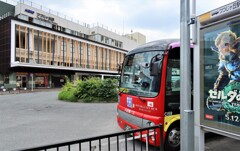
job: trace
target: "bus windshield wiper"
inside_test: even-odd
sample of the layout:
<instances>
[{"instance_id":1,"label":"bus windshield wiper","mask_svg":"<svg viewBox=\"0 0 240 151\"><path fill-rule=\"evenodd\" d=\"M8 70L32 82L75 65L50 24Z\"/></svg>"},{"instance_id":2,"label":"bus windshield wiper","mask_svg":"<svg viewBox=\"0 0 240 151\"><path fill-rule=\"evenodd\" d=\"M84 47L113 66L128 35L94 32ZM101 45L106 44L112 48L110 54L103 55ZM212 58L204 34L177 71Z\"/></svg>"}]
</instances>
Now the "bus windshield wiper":
<instances>
[{"instance_id":1,"label":"bus windshield wiper","mask_svg":"<svg viewBox=\"0 0 240 151\"><path fill-rule=\"evenodd\" d=\"M143 102L147 101L144 99L136 93L136 95L139 99L140 100Z\"/></svg>"},{"instance_id":2,"label":"bus windshield wiper","mask_svg":"<svg viewBox=\"0 0 240 151\"><path fill-rule=\"evenodd\" d=\"M138 98L143 102L147 101L146 100L137 95Z\"/></svg>"}]
</instances>

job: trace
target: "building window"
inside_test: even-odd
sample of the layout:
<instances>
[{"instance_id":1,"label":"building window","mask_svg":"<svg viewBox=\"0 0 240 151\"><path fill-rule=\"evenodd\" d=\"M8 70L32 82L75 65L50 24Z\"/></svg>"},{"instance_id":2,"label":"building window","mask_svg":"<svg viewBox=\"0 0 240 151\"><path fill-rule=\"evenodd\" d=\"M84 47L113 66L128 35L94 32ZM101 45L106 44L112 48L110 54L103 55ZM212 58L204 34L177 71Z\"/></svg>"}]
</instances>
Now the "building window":
<instances>
[{"instance_id":1,"label":"building window","mask_svg":"<svg viewBox=\"0 0 240 151\"><path fill-rule=\"evenodd\" d=\"M95 57L96 61L95 59L95 68L98 69L98 47L96 46Z\"/></svg>"},{"instance_id":2,"label":"building window","mask_svg":"<svg viewBox=\"0 0 240 151\"><path fill-rule=\"evenodd\" d=\"M95 35L95 40L100 42L101 40L101 35Z\"/></svg>"},{"instance_id":3,"label":"building window","mask_svg":"<svg viewBox=\"0 0 240 151\"><path fill-rule=\"evenodd\" d=\"M29 17L29 22L33 22L33 18L31 17Z\"/></svg>"},{"instance_id":4,"label":"building window","mask_svg":"<svg viewBox=\"0 0 240 151\"><path fill-rule=\"evenodd\" d=\"M109 42L109 38L105 37L105 43L108 44Z\"/></svg>"},{"instance_id":5,"label":"building window","mask_svg":"<svg viewBox=\"0 0 240 151\"><path fill-rule=\"evenodd\" d=\"M115 41L115 46L118 47L118 41Z\"/></svg>"},{"instance_id":6,"label":"building window","mask_svg":"<svg viewBox=\"0 0 240 151\"><path fill-rule=\"evenodd\" d=\"M73 67L74 59L75 58L74 53L75 49L74 51L75 47L74 46L74 41L72 39L70 45L71 58L71 62L70 66Z\"/></svg>"},{"instance_id":7,"label":"building window","mask_svg":"<svg viewBox=\"0 0 240 151\"><path fill-rule=\"evenodd\" d=\"M111 45L114 46L115 41L116 40L112 39Z\"/></svg>"},{"instance_id":8,"label":"building window","mask_svg":"<svg viewBox=\"0 0 240 151\"><path fill-rule=\"evenodd\" d=\"M89 65L91 52L90 51L90 46L91 45L87 44L87 68L91 67Z\"/></svg>"},{"instance_id":9,"label":"building window","mask_svg":"<svg viewBox=\"0 0 240 151\"><path fill-rule=\"evenodd\" d=\"M25 39L26 41L25 34L22 32L20 32L20 37L19 35L19 32L17 33L16 34L16 47L18 48L25 49L25 42L26 44Z\"/></svg>"},{"instance_id":10,"label":"building window","mask_svg":"<svg viewBox=\"0 0 240 151\"><path fill-rule=\"evenodd\" d=\"M73 40L70 44L70 48L71 54L74 53L74 44Z\"/></svg>"},{"instance_id":11,"label":"building window","mask_svg":"<svg viewBox=\"0 0 240 151\"><path fill-rule=\"evenodd\" d=\"M122 42L119 42L119 48L122 48L123 47Z\"/></svg>"},{"instance_id":12,"label":"building window","mask_svg":"<svg viewBox=\"0 0 240 151\"><path fill-rule=\"evenodd\" d=\"M4 82L5 84L9 84L9 75L5 74L4 77Z\"/></svg>"},{"instance_id":13,"label":"building window","mask_svg":"<svg viewBox=\"0 0 240 151\"><path fill-rule=\"evenodd\" d=\"M63 40L61 43L61 49L62 55L66 56L66 42Z\"/></svg>"},{"instance_id":14,"label":"building window","mask_svg":"<svg viewBox=\"0 0 240 151\"><path fill-rule=\"evenodd\" d=\"M101 35L101 42L104 43L104 38L105 40L104 36Z\"/></svg>"},{"instance_id":15,"label":"building window","mask_svg":"<svg viewBox=\"0 0 240 151\"><path fill-rule=\"evenodd\" d=\"M83 54L82 49L82 43L80 41L79 46L79 54L77 55L80 55L79 60L80 58L79 62L79 66L82 67L82 58Z\"/></svg>"}]
</instances>

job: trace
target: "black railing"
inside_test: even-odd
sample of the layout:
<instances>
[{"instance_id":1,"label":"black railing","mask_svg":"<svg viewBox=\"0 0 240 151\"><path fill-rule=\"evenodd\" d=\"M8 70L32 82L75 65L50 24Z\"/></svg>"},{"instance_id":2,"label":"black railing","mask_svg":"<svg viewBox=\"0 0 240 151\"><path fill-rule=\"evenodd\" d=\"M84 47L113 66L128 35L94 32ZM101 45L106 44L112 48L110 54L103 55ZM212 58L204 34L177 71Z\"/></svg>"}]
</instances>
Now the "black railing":
<instances>
[{"instance_id":1,"label":"black railing","mask_svg":"<svg viewBox=\"0 0 240 151\"><path fill-rule=\"evenodd\" d=\"M100 136L84 139L77 140L49 145L31 148L18 150L17 151L51 151L124 151L160 151L164 151L163 142L163 129L162 125L158 125L156 126L148 127L140 129L133 130L117 133L106 135ZM159 144L160 142L160 146L159 148ZM143 141L138 141L141 140Z\"/></svg>"}]
</instances>

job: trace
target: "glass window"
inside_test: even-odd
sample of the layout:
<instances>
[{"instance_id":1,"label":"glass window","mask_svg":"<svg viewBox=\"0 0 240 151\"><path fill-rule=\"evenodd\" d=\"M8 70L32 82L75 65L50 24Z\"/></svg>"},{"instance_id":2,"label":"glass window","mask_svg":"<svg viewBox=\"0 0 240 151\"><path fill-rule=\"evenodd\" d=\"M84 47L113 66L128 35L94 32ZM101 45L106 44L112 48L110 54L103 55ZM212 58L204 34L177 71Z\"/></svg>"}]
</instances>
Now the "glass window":
<instances>
[{"instance_id":1,"label":"glass window","mask_svg":"<svg viewBox=\"0 0 240 151\"><path fill-rule=\"evenodd\" d=\"M115 46L118 47L119 45L118 46L118 41L115 41Z\"/></svg>"},{"instance_id":2,"label":"glass window","mask_svg":"<svg viewBox=\"0 0 240 151\"><path fill-rule=\"evenodd\" d=\"M148 97L154 97L158 95L160 84L160 74L157 76L151 76L150 73L150 62L153 56L154 56L158 54L163 55L163 51L148 51L150 52L146 52L134 54L128 56L124 59L122 76L121 77L121 83L120 87L122 88L126 88L128 90L127 93L133 95L143 96ZM159 61L160 67L160 71L161 69L162 60Z\"/></svg>"},{"instance_id":3,"label":"glass window","mask_svg":"<svg viewBox=\"0 0 240 151\"><path fill-rule=\"evenodd\" d=\"M119 42L119 48L122 48L122 42Z\"/></svg>"},{"instance_id":4,"label":"glass window","mask_svg":"<svg viewBox=\"0 0 240 151\"><path fill-rule=\"evenodd\" d=\"M170 59L168 60L167 73L167 92L171 93L176 92L180 93L180 60L178 59ZM168 96L168 93L167 94Z\"/></svg>"},{"instance_id":5,"label":"glass window","mask_svg":"<svg viewBox=\"0 0 240 151\"><path fill-rule=\"evenodd\" d=\"M5 74L7 75L4 75L4 82L5 84L9 84L9 75Z\"/></svg>"},{"instance_id":6,"label":"glass window","mask_svg":"<svg viewBox=\"0 0 240 151\"><path fill-rule=\"evenodd\" d=\"M101 37L101 36L97 34L98 35L94 35L95 37L96 42L97 41L100 41Z\"/></svg>"},{"instance_id":7,"label":"glass window","mask_svg":"<svg viewBox=\"0 0 240 151\"><path fill-rule=\"evenodd\" d=\"M101 42L103 43L105 38L103 38L105 37L101 35Z\"/></svg>"},{"instance_id":8,"label":"glass window","mask_svg":"<svg viewBox=\"0 0 240 151\"><path fill-rule=\"evenodd\" d=\"M109 38L107 37L105 37L105 43L108 44L109 40Z\"/></svg>"},{"instance_id":9,"label":"glass window","mask_svg":"<svg viewBox=\"0 0 240 151\"><path fill-rule=\"evenodd\" d=\"M65 57L66 55L66 42L63 40L61 43L61 47L62 55L63 53Z\"/></svg>"},{"instance_id":10,"label":"glass window","mask_svg":"<svg viewBox=\"0 0 240 151\"><path fill-rule=\"evenodd\" d=\"M166 88L165 107L165 112L171 112L171 115L178 114L180 113L180 49L178 48L173 48L169 53L167 68L166 84Z\"/></svg>"},{"instance_id":11,"label":"glass window","mask_svg":"<svg viewBox=\"0 0 240 151\"><path fill-rule=\"evenodd\" d=\"M72 43L71 41L70 46L70 52L73 53L74 53L74 42Z\"/></svg>"},{"instance_id":12,"label":"glass window","mask_svg":"<svg viewBox=\"0 0 240 151\"><path fill-rule=\"evenodd\" d=\"M88 48L87 53L87 55L90 56L91 55L91 51L90 46L89 44L87 50Z\"/></svg>"}]
</instances>

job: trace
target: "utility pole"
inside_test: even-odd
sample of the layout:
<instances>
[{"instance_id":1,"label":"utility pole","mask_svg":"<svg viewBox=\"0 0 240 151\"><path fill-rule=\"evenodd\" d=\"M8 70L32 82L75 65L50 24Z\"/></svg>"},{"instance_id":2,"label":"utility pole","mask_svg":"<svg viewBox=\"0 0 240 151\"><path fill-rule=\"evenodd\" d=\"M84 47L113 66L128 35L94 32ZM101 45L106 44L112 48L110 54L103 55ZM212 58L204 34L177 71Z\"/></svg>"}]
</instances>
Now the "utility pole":
<instances>
[{"instance_id":1,"label":"utility pole","mask_svg":"<svg viewBox=\"0 0 240 151\"><path fill-rule=\"evenodd\" d=\"M190 24L192 24L192 20L190 18L190 4L189 0L181 0L180 17L181 15L180 22L180 40L181 44L180 49L181 47L180 58L180 70L181 74L180 85L181 90L180 99L180 112L181 116L180 129L181 151L193 151L194 149L194 113L192 109L191 108L191 62L190 47Z\"/></svg>"}]
</instances>

